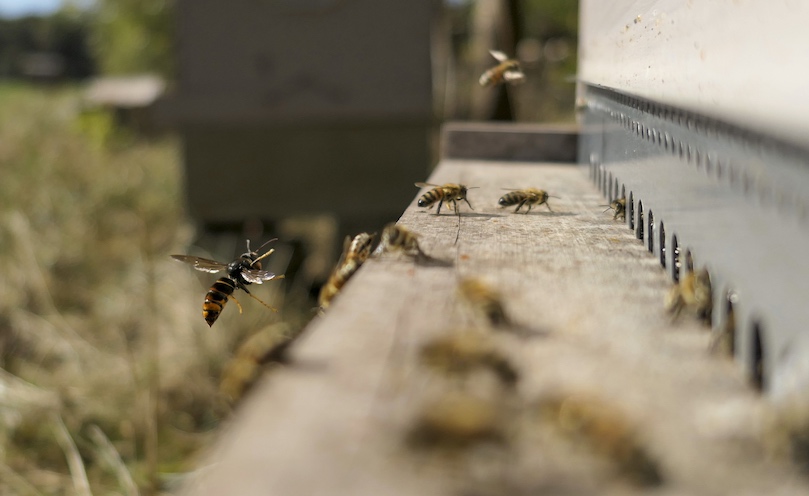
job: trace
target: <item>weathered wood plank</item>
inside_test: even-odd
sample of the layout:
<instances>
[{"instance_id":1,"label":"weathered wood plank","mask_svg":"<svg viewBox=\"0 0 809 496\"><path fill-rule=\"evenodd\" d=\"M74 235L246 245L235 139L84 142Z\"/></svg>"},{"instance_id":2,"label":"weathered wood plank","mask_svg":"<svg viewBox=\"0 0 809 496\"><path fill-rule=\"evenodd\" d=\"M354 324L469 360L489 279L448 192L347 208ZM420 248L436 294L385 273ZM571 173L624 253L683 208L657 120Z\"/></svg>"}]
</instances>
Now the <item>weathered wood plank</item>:
<instances>
[{"instance_id":1,"label":"weathered wood plank","mask_svg":"<svg viewBox=\"0 0 809 496\"><path fill-rule=\"evenodd\" d=\"M764 461L754 437L759 429L761 402L731 363L707 353L708 332L687 319L673 324L663 311L663 298L670 282L658 262L626 228L604 211L604 201L580 169L570 166L460 161L444 161L429 180L433 183L456 182L479 187L468 194L475 211L463 204L457 245L458 218L450 212L437 216L411 204L399 222L421 235L422 249L433 256L454 262L450 266L416 265L407 258L372 259L364 264L323 318L316 319L292 350L292 363L269 374L237 413L201 473L190 482L185 494L201 495L420 494L499 494L508 493L601 494L638 492L599 464L535 425L532 402L541 395L560 390L596 393L623 410L662 467L665 494L763 493L776 487L780 494L805 494L806 487L787 466ZM497 393L509 419L507 444L474 449L454 457L412 451L404 439L423 403L458 385L424 371L416 355L423 341L451 329L481 325L456 296L457 281L466 276L481 276L502 292L513 320L546 334L532 338L500 332L494 338L522 375L515 391ZM551 198L552 213L543 205L524 216L496 206L503 188L542 187L560 198Z\"/></svg>"}]
</instances>

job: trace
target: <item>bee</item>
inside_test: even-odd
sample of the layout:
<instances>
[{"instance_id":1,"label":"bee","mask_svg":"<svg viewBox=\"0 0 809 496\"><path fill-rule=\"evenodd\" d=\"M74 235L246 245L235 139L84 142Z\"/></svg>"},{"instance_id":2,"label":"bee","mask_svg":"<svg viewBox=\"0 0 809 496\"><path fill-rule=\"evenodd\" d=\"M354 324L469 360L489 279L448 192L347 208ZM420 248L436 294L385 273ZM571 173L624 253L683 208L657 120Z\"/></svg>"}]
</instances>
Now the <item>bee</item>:
<instances>
[{"instance_id":1,"label":"bee","mask_svg":"<svg viewBox=\"0 0 809 496\"><path fill-rule=\"evenodd\" d=\"M269 363L283 363L285 359L285 352L294 340L301 334L302 328L294 329L287 323L281 322L267 327L250 336L238 347L233 357L224 367L220 384L220 390L232 403L242 397L245 391L249 389L258 377L263 365Z\"/></svg>"},{"instance_id":2,"label":"bee","mask_svg":"<svg viewBox=\"0 0 809 496\"><path fill-rule=\"evenodd\" d=\"M394 223L389 223L383 229L379 245L376 251L377 254L396 251L403 253L409 256L416 257L426 256L418 244L418 235L401 225Z\"/></svg>"},{"instance_id":3,"label":"bee","mask_svg":"<svg viewBox=\"0 0 809 496\"><path fill-rule=\"evenodd\" d=\"M261 260L273 253L274 249L269 250L259 257L258 252L275 238L261 246L258 251L251 251L249 239L247 242L247 252L230 263L224 263L200 257L185 255L171 255L175 260L192 265L196 269L203 272L216 273L226 269L227 274L215 281L208 291L203 304L203 316L209 326L213 325L222 311L229 298L233 298L239 308L240 314L243 309L233 295L235 289L240 289L274 312L278 310L260 300L247 289L247 285L254 284L262 284L266 281L283 278L283 275L277 275L271 272L262 270Z\"/></svg>"},{"instance_id":4,"label":"bee","mask_svg":"<svg viewBox=\"0 0 809 496\"><path fill-rule=\"evenodd\" d=\"M643 486L656 486L662 484L663 480L658 464L642 444L638 434L633 427L634 423L621 411L613 405L595 396L551 393L541 398L539 402L539 412L542 417L574 442L581 442L586 444L597 454L612 461L622 474L637 484Z\"/></svg>"},{"instance_id":5,"label":"bee","mask_svg":"<svg viewBox=\"0 0 809 496\"><path fill-rule=\"evenodd\" d=\"M442 185L438 185L420 182L414 184L420 188L428 187L432 188L421 196L418 201L418 206L430 208L438 201L437 214L440 214L441 207L445 201L459 216L460 213L457 207L457 202L464 201L469 205L470 209L474 210L467 198L467 193L469 189L474 189L461 184L449 183Z\"/></svg>"},{"instance_id":6,"label":"bee","mask_svg":"<svg viewBox=\"0 0 809 496\"><path fill-rule=\"evenodd\" d=\"M764 415L761 441L766 451L774 458L790 459L803 474L809 473L809 404L804 396L799 393L787 396L765 410Z\"/></svg>"},{"instance_id":7,"label":"bee","mask_svg":"<svg viewBox=\"0 0 809 496\"><path fill-rule=\"evenodd\" d=\"M361 233L352 238L347 236L344 243L343 253L327 281L321 289L318 300L320 311L325 311L330 305L332 299L337 295L348 280L367 259L372 250L376 234Z\"/></svg>"},{"instance_id":8,"label":"bee","mask_svg":"<svg viewBox=\"0 0 809 496\"><path fill-rule=\"evenodd\" d=\"M410 444L415 447L426 448L440 447L454 449L462 449L481 442L490 442L501 443L505 441L500 412L494 401L480 398L464 392L450 392L440 398L425 405L410 432L409 437Z\"/></svg>"},{"instance_id":9,"label":"bee","mask_svg":"<svg viewBox=\"0 0 809 496\"><path fill-rule=\"evenodd\" d=\"M494 50L490 50L490 54L499 62L499 64L483 73L479 80L479 84L484 87L488 87L496 85L503 82L514 84L523 83L525 76L521 69L518 61L514 59L510 59L502 52Z\"/></svg>"},{"instance_id":10,"label":"bee","mask_svg":"<svg viewBox=\"0 0 809 496\"><path fill-rule=\"evenodd\" d=\"M504 195L499 199L499 206L504 207L518 205L514 212L518 212L524 205L528 206L526 213L530 211L533 206L545 204L549 211L553 212L547 201L550 196L546 191L533 188L526 188L528 189L511 190L511 192Z\"/></svg>"},{"instance_id":11,"label":"bee","mask_svg":"<svg viewBox=\"0 0 809 496\"><path fill-rule=\"evenodd\" d=\"M612 209L614 212L613 220L618 220L619 216L622 221L626 221L626 200L624 196L611 202L605 211Z\"/></svg>"},{"instance_id":12,"label":"bee","mask_svg":"<svg viewBox=\"0 0 809 496\"><path fill-rule=\"evenodd\" d=\"M503 327L512 325L506 314L501 295L490 286L480 279L474 278L468 278L461 281L458 287L458 293L476 312L480 314L494 327Z\"/></svg>"},{"instance_id":13,"label":"bee","mask_svg":"<svg viewBox=\"0 0 809 496\"><path fill-rule=\"evenodd\" d=\"M506 357L502 355L484 335L472 332L449 334L437 337L423 344L420 350L420 359L422 363L435 370L449 374L466 375L476 370L483 369L492 371L502 383L508 386L513 386L520 376Z\"/></svg>"},{"instance_id":14,"label":"bee","mask_svg":"<svg viewBox=\"0 0 809 496\"><path fill-rule=\"evenodd\" d=\"M710 326L712 317L712 291L710 275L707 269L702 269L698 271L688 271L679 283L674 284L667 295L665 306L667 311L672 314L672 319L677 319L684 309L692 314L705 324Z\"/></svg>"}]
</instances>

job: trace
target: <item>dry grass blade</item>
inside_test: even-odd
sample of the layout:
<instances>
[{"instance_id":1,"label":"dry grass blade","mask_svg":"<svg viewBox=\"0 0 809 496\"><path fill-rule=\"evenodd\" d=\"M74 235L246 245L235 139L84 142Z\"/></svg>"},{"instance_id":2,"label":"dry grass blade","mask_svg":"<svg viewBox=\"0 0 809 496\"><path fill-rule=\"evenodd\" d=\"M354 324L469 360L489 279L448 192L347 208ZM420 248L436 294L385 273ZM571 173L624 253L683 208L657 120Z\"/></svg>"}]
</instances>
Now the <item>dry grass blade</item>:
<instances>
[{"instance_id":1,"label":"dry grass blade","mask_svg":"<svg viewBox=\"0 0 809 496\"><path fill-rule=\"evenodd\" d=\"M73 482L76 493L80 496L92 496L89 483L83 462L77 448L62 419L59 415L54 415L53 420L56 438L58 442L65 454Z\"/></svg>"},{"instance_id":2,"label":"dry grass blade","mask_svg":"<svg viewBox=\"0 0 809 496\"><path fill-rule=\"evenodd\" d=\"M100 457L108 466L114 470L120 485L126 495L131 496L139 496L139 491L120 455L109 439L97 425L91 425L89 434L98 449L98 453Z\"/></svg>"},{"instance_id":3,"label":"dry grass blade","mask_svg":"<svg viewBox=\"0 0 809 496\"><path fill-rule=\"evenodd\" d=\"M0 485L0 491L4 491L7 489L12 489L16 495L26 495L45 496L37 488L6 464L0 464L0 473L3 481Z\"/></svg>"}]
</instances>

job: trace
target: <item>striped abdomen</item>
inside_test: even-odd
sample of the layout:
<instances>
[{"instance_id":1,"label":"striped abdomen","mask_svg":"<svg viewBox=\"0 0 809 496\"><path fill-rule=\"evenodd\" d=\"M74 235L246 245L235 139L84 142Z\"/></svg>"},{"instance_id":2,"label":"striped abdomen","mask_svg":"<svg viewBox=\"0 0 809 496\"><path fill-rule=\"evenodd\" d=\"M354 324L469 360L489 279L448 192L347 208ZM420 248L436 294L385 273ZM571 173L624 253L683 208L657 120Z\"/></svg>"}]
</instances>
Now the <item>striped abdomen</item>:
<instances>
[{"instance_id":1,"label":"striped abdomen","mask_svg":"<svg viewBox=\"0 0 809 496\"><path fill-rule=\"evenodd\" d=\"M203 316L209 326L212 326L219 316L229 297L234 292L237 287L237 282L227 275L216 280L207 293L203 305Z\"/></svg>"},{"instance_id":2,"label":"striped abdomen","mask_svg":"<svg viewBox=\"0 0 809 496\"><path fill-rule=\"evenodd\" d=\"M345 284L357 270L361 264L354 260L348 260L336 267L330 276L326 284L322 286L319 296L319 305L322 311L326 309L330 306L331 301L341 290Z\"/></svg>"},{"instance_id":3,"label":"striped abdomen","mask_svg":"<svg viewBox=\"0 0 809 496\"><path fill-rule=\"evenodd\" d=\"M502 206L509 206L517 204L523 202L528 196L525 191L519 190L517 191L513 191L502 196L499 200L499 204Z\"/></svg>"},{"instance_id":4,"label":"striped abdomen","mask_svg":"<svg viewBox=\"0 0 809 496\"><path fill-rule=\"evenodd\" d=\"M418 207L427 207L431 205L440 200L444 199L446 193L443 187L438 187L429 191L422 195L418 201Z\"/></svg>"}]
</instances>

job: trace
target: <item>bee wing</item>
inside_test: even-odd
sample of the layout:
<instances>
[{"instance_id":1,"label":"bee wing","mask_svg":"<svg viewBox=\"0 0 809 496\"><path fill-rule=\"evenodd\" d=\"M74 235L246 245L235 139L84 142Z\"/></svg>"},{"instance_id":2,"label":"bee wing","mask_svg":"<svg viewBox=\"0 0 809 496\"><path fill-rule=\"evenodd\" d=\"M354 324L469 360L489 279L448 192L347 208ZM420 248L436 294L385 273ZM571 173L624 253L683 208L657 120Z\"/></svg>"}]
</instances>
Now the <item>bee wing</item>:
<instances>
[{"instance_id":1,"label":"bee wing","mask_svg":"<svg viewBox=\"0 0 809 496\"><path fill-rule=\"evenodd\" d=\"M260 270L243 270L241 273L242 278L251 283L261 284L265 281L271 280L277 277L273 272L266 271Z\"/></svg>"},{"instance_id":2,"label":"bee wing","mask_svg":"<svg viewBox=\"0 0 809 496\"><path fill-rule=\"evenodd\" d=\"M490 54L497 60L501 62L508 60L508 56L502 52L497 50L489 50Z\"/></svg>"},{"instance_id":3,"label":"bee wing","mask_svg":"<svg viewBox=\"0 0 809 496\"><path fill-rule=\"evenodd\" d=\"M479 84L484 87L489 86L492 81L491 76L492 72L491 70L487 70L480 76L479 80Z\"/></svg>"},{"instance_id":4,"label":"bee wing","mask_svg":"<svg viewBox=\"0 0 809 496\"><path fill-rule=\"evenodd\" d=\"M416 181L415 186L421 188L430 188L441 187L441 185L434 184L422 182L417 182Z\"/></svg>"},{"instance_id":5,"label":"bee wing","mask_svg":"<svg viewBox=\"0 0 809 496\"><path fill-rule=\"evenodd\" d=\"M204 272L215 273L227 268L227 264L213 260L200 257L185 255L171 255L172 258L178 261L192 265L196 269Z\"/></svg>"},{"instance_id":6,"label":"bee wing","mask_svg":"<svg viewBox=\"0 0 809 496\"><path fill-rule=\"evenodd\" d=\"M519 83L525 81L525 74L520 71L510 70L512 71L506 71L503 76L506 81L512 83Z\"/></svg>"}]
</instances>

